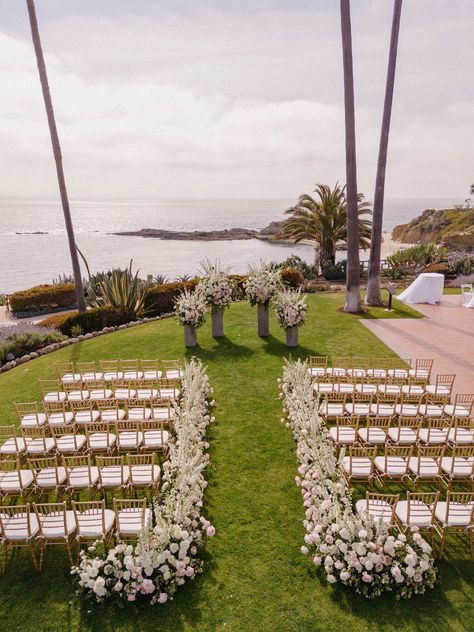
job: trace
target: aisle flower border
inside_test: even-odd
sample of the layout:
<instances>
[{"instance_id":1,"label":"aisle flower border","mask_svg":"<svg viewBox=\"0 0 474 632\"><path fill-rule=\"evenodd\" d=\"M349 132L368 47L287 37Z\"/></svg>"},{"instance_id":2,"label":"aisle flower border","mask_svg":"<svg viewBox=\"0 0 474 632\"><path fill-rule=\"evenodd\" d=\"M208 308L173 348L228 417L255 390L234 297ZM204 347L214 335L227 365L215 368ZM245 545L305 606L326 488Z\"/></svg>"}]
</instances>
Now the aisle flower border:
<instances>
[{"instance_id":1,"label":"aisle flower border","mask_svg":"<svg viewBox=\"0 0 474 632\"><path fill-rule=\"evenodd\" d=\"M296 452L299 464L298 475L295 479L301 490L306 510L303 523L306 530L305 543L301 548L303 554L311 553L315 566L323 566L328 583L342 582L367 598L375 598L388 591L393 593L397 599L408 598L423 593L434 586L436 579L436 571L431 548L416 530L406 534L391 535L382 523L377 523L367 514L359 516L353 511L351 490L342 472L341 461L344 455L343 449L337 460L336 452L323 419L319 414L319 401L315 398L307 363L299 360L295 362L286 361L282 378L279 382L285 417L281 421L292 430L296 443Z\"/></svg>"},{"instance_id":2,"label":"aisle flower border","mask_svg":"<svg viewBox=\"0 0 474 632\"><path fill-rule=\"evenodd\" d=\"M184 367L182 382L182 398L173 408L173 433L169 441L168 459L163 465L163 482L160 495L152 499L152 522L145 526L135 545L118 542L116 546L106 552L97 543L81 553L78 566L72 568L71 574L77 577L80 593L99 603L109 599L124 601L135 601L140 597L150 599L150 604L162 604L171 599L177 588L203 570L199 552L207 538L215 535L215 529L202 514L203 496L207 483L204 477L204 471L209 461L207 451L210 445L204 440L207 427L214 419L208 410L215 405L205 368L201 361L194 358Z\"/></svg>"}]
</instances>

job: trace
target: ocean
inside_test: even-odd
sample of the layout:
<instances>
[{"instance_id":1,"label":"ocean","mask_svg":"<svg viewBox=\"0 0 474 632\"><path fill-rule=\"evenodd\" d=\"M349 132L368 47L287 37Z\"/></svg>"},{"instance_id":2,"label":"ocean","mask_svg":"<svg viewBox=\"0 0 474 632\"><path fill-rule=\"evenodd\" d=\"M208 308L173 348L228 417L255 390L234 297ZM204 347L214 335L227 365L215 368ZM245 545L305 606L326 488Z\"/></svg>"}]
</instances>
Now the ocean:
<instances>
[{"instance_id":1,"label":"ocean","mask_svg":"<svg viewBox=\"0 0 474 632\"><path fill-rule=\"evenodd\" d=\"M215 200L166 200L154 201L132 200L71 200L71 208L78 246L85 256L92 271L106 270L112 267L126 267L132 258L134 270L139 269L141 276L163 274L170 279L180 275L196 273L204 258L217 259L234 273L246 272L249 264L255 264L262 260L282 260L294 253L311 262L313 258L313 248L306 245L291 246L253 240L220 241L210 242L161 240L138 237L111 235L112 232L138 230L142 228L161 228L171 230L215 230L235 227L259 229L271 222L282 219L283 211L296 202L291 199L249 199ZM0 200L0 293L7 293L42 283L49 283L60 274L70 273L71 268L60 200L4 198ZM451 199L395 199L386 201L384 230L390 231L395 225L409 221L426 208L443 208L458 201Z\"/></svg>"}]
</instances>

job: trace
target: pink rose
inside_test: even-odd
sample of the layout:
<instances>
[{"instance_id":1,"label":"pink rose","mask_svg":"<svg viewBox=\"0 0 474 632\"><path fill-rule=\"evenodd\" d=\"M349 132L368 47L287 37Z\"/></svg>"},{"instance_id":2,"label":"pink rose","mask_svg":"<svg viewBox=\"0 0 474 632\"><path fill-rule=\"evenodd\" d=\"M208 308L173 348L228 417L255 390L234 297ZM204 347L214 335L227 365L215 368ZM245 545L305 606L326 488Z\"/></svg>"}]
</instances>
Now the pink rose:
<instances>
[{"instance_id":1,"label":"pink rose","mask_svg":"<svg viewBox=\"0 0 474 632\"><path fill-rule=\"evenodd\" d=\"M168 597L167 593L160 593L159 597L158 598L158 603L163 604L167 602L168 598Z\"/></svg>"},{"instance_id":2,"label":"pink rose","mask_svg":"<svg viewBox=\"0 0 474 632\"><path fill-rule=\"evenodd\" d=\"M215 535L216 531L214 526L212 525L211 525L207 527L206 532L208 537L212 537Z\"/></svg>"},{"instance_id":3,"label":"pink rose","mask_svg":"<svg viewBox=\"0 0 474 632\"><path fill-rule=\"evenodd\" d=\"M373 576L365 572L363 573L362 574L362 579L365 583L369 583L372 582Z\"/></svg>"}]
</instances>

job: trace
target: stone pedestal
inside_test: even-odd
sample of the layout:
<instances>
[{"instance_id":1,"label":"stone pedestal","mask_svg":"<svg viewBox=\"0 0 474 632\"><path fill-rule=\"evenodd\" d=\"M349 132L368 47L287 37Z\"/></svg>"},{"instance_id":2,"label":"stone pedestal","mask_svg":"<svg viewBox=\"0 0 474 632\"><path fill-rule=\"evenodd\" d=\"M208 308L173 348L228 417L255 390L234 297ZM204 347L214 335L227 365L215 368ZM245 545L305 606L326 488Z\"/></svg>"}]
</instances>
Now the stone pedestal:
<instances>
[{"instance_id":1,"label":"stone pedestal","mask_svg":"<svg viewBox=\"0 0 474 632\"><path fill-rule=\"evenodd\" d=\"M197 343L197 333L195 328L189 325L184 325L184 332L185 346L189 348L192 347L196 347Z\"/></svg>"},{"instance_id":2,"label":"stone pedestal","mask_svg":"<svg viewBox=\"0 0 474 632\"><path fill-rule=\"evenodd\" d=\"M290 327L286 329L286 346L289 347L297 347L298 345L298 326L293 326L295 327Z\"/></svg>"},{"instance_id":3,"label":"stone pedestal","mask_svg":"<svg viewBox=\"0 0 474 632\"><path fill-rule=\"evenodd\" d=\"M258 310L258 335L261 337L268 337L270 332L269 331L269 308L268 304L260 304L260 302L257 306Z\"/></svg>"},{"instance_id":4,"label":"stone pedestal","mask_svg":"<svg viewBox=\"0 0 474 632\"><path fill-rule=\"evenodd\" d=\"M214 338L219 338L224 336L224 325L223 321L224 309L221 307L212 307L211 311L212 325L212 334Z\"/></svg>"}]
</instances>

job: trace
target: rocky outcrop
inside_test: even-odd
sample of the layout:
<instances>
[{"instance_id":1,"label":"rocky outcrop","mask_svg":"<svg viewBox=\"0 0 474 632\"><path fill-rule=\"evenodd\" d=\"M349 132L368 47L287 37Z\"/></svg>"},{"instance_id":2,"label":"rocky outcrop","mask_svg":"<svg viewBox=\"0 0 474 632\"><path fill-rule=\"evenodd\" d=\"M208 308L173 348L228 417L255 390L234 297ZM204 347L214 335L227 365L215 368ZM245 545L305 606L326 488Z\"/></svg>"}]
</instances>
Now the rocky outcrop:
<instances>
[{"instance_id":1,"label":"rocky outcrop","mask_svg":"<svg viewBox=\"0 0 474 632\"><path fill-rule=\"evenodd\" d=\"M442 244L453 250L459 250L474 251L474 209L467 210L455 209L445 209L439 210L429 209L407 224L397 225L392 232L393 241L405 243L431 243Z\"/></svg>"},{"instance_id":2,"label":"rocky outcrop","mask_svg":"<svg viewBox=\"0 0 474 632\"><path fill-rule=\"evenodd\" d=\"M268 226L260 230L241 228L236 228L207 231L175 231L160 229L145 228L137 231L124 231L113 233L112 234L124 236L135 236L167 240L213 241L244 240L256 238L266 240L274 240L279 232L281 227L281 222L271 222Z\"/></svg>"}]
</instances>

